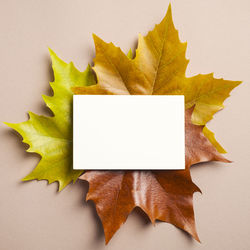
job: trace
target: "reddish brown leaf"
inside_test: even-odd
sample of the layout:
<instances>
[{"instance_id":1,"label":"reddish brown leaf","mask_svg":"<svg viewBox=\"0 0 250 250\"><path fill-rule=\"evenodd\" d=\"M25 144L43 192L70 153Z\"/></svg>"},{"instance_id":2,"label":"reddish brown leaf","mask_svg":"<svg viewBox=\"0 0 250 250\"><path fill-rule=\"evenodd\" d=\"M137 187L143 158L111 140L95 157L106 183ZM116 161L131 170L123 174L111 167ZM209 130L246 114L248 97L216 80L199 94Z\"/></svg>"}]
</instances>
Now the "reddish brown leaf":
<instances>
[{"instance_id":1,"label":"reddish brown leaf","mask_svg":"<svg viewBox=\"0 0 250 250\"><path fill-rule=\"evenodd\" d=\"M148 171L88 171L79 178L89 182L89 191L87 196L87 200L93 200L96 205L96 209L104 228L106 242L107 244L113 235L126 220L128 216L135 207L140 207L149 217L152 223L158 220L168 222L184 230L197 240L199 240L195 227L192 194L200 189L192 182L189 167L195 163L214 160L217 161L229 162L223 156L219 154L202 132L204 126L198 126L191 123L191 117L193 108L186 110L185 128L186 152L186 170Z\"/></svg>"},{"instance_id":2,"label":"reddish brown leaf","mask_svg":"<svg viewBox=\"0 0 250 250\"><path fill-rule=\"evenodd\" d=\"M112 236L126 220L128 216L135 207L140 207L149 217L152 223L159 220L171 223L189 233L197 240L199 240L195 227L192 194L200 189L192 182L189 170L158 171L88 171L79 178L89 182L89 191L87 195L87 200L94 200L97 212L102 222L104 229L106 243L108 243Z\"/></svg>"},{"instance_id":3,"label":"reddish brown leaf","mask_svg":"<svg viewBox=\"0 0 250 250\"><path fill-rule=\"evenodd\" d=\"M190 108L185 111L185 157L186 167L190 167L192 165L200 162L213 161L230 162L230 161L223 157L215 148L203 133L203 130L204 126L202 125L195 125L191 122L191 118L192 114L194 108Z\"/></svg>"}]
</instances>

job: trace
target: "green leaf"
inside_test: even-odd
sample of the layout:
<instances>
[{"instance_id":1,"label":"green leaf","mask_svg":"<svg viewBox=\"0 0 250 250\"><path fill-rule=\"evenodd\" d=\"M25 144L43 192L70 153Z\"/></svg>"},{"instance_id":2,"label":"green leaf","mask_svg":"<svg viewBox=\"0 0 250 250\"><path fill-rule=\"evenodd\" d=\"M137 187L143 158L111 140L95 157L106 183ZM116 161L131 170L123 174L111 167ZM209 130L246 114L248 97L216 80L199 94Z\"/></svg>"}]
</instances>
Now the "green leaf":
<instances>
[{"instance_id":1,"label":"green leaf","mask_svg":"<svg viewBox=\"0 0 250 250\"><path fill-rule=\"evenodd\" d=\"M57 56L51 49L50 52L54 74L54 82L50 83L54 93L54 96L42 96L49 109L53 112L54 117L40 116L30 112L29 113L30 120L16 124L5 123L10 127L17 131L23 138L23 142L28 144L30 146L27 152L37 153L41 156L41 160L34 170L22 180L26 181L37 179L38 180L48 180L49 183L55 182L59 182L59 191L71 182L75 182L82 173L83 171L77 170L73 170L72 163L72 111L73 93L71 88L77 86L88 86L96 83L95 78L90 66L83 72L78 71L72 63L67 64L57 57Z\"/></svg>"}]
</instances>

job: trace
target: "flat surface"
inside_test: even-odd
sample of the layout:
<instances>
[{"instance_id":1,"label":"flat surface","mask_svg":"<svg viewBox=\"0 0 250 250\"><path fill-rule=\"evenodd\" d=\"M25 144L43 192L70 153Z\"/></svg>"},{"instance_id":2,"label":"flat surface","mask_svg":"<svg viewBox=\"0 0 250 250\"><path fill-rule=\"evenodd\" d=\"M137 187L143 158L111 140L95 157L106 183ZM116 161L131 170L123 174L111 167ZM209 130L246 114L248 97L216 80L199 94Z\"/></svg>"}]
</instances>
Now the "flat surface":
<instances>
[{"instance_id":1,"label":"flat surface","mask_svg":"<svg viewBox=\"0 0 250 250\"><path fill-rule=\"evenodd\" d=\"M207 163L192 167L191 174L194 182L199 186L203 193L194 195L194 204L197 228L202 243L200 244L190 239L185 233L166 223L157 223L155 227L150 224L145 216L135 210L127 221L105 247L102 227L91 202L85 203L85 196L88 186L85 182L79 181L57 194L57 184L48 185L46 181L34 181L22 184L20 180L34 168L39 159L34 155L26 153L20 139L4 125L0 123L0 250L136 250L140 249L147 250L250 250L250 244L250 153L250 64L250 35L249 24L250 0L177 0L172 2L174 20L182 41L188 41L187 56L190 60L187 72L188 76L203 73L215 72L215 77L236 80L241 80L245 82L232 92L232 96L226 101L224 110L218 113L208 125L228 152L227 156L233 164ZM34 1L30 0L9 0L0 2L0 74L1 78L0 89L0 121L17 122L27 120L27 110L40 114L48 114L40 94L51 94L48 82L53 80L49 55L47 47L51 47L63 59L68 62L72 60L80 70L84 70L94 57L94 47L91 34L94 32L108 42L112 41L126 52L135 46L138 32L144 34L161 20L166 12L169 2L165 0L146 1L142 0L57 0Z\"/></svg>"},{"instance_id":2,"label":"flat surface","mask_svg":"<svg viewBox=\"0 0 250 250\"><path fill-rule=\"evenodd\" d=\"M117 169L185 169L185 136L184 132L185 128L184 115L184 96L165 96L105 95L75 95L73 99L73 169Z\"/></svg>"}]
</instances>

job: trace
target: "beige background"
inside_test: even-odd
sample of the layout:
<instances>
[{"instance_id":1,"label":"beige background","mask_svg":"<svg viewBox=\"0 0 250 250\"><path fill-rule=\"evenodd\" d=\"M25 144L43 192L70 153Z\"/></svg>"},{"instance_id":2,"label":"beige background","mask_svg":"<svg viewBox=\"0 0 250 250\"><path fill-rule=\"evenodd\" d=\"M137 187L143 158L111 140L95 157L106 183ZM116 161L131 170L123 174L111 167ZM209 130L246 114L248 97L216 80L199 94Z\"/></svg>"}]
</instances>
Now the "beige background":
<instances>
[{"instance_id":1,"label":"beige background","mask_svg":"<svg viewBox=\"0 0 250 250\"><path fill-rule=\"evenodd\" d=\"M159 223L154 227L139 213L133 212L124 226L118 231L109 244L105 248L102 227L95 213L93 204L83 202L88 187L86 183L80 182L68 187L62 192L57 194L57 184L47 185L46 181L22 183L19 181L39 162L37 157L24 152L24 147L18 137L1 123L0 140L0 250L66 250L137 249L152 250L198 249L207 250L236 249L245 250L250 249L250 133L250 81L250 52L249 48L250 40L249 28L250 0L177 0L172 2L174 20L182 41L188 41L187 57L191 60L188 69L187 75L215 72L215 76L235 80L244 80L243 84L235 90L226 102L226 108L215 116L209 127L216 132L217 138L229 152L227 157L235 162L229 165L218 163L203 164L192 169L193 180L202 189L203 194L195 194L194 199L197 227L202 244L197 243L175 227L165 223ZM48 82L53 79L47 46L51 47L66 61L74 61L77 67L82 70L93 60L94 48L91 35L92 31L107 41L112 41L126 52L135 45L138 31L144 34L163 18L169 2L165 0L148 1L144 0L98 0L44 0L40 1L24 0L0 0L0 7L0 117L1 121L20 122L27 119L27 110L42 114L48 114L42 101L41 94L50 94Z\"/></svg>"}]
</instances>

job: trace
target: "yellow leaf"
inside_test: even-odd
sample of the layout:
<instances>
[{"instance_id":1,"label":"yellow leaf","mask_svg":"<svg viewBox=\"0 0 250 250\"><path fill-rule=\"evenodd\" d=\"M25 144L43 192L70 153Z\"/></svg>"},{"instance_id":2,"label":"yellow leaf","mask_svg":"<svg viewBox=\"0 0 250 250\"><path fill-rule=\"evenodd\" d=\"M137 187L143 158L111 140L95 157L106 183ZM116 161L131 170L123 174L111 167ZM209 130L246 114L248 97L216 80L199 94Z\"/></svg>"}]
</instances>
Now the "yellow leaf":
<instances>
[{"instance_id":1,"label":"yellow leaf","mask_svg":"<svg viewBox=\"0 0 250 250\"><path fill-rule=\"evenodd\" d=\"M22 180L26 181L37 179L38 180L48 180L49 183L55 182L59 182L59 191L71 182L75 182L83 172L79 170L73 170L72 161L72 118L73 114L72 111L73 93L70 87L77 86L87 86L96 83L95 79L90 66L83 72L78 71L74 66L72 62L68 64L62 61L54 52L50 50L55 81L50 84L53 90L54 94L53 96L43 96L44 101L53 113L54 117L40 116L30 112L29 113L30 120L16 124L5 123L10 127L17 131L23 138L23 142L28 144L30 146L28 152L36 153L40 155L41 159L35 169Z\"/></svg>"},{"instance_id":2,"label":"yellow leaf","mask_svg":"<svg viewBox=\"0 0 250 250\"><path fill-rule=\"evenodd\" d=\"M227 153L225 149L221 146L215 138L214 133L211 131L205 126L204 125L203 132L204 134L209 140L216 149L218 152L223 154Z\"/></svg>"},{"instance_id":3,"label":"yellow leaf","mask_svg":"<svg viewBox=\"0 0 250 250\"><path fill-rule=\"evenodd\" d=\"M232 89L239 85L241 81L232 81L214 78L212 74L201 75L201 74L189 78L184 75L188 64L188 61L185 56L187 44L180 42L177 31L173 25L171 8L170 4L167 13L163 20L151 31L145 36L139 35L138 44L135 57L133 60L131 50L127 56L122 52L120 48L114 46L113 43L107 44L95 35L94 38L96 49L96 57L94 61L95 64L93 68L97 76L98 85L89 87L79 87L73 88L74 94L128 94L135 95L139 94L156 95L184 95L185 99L186 109L193 107L192 122L197 125L205 125L208 121L212 119L214 114L223 108L223 102L229 95Z\"/></svg>"},{"instance_id":4,"label":"yellow leaf","mask_svg":"<svg viewBox=\"0 0 250 250\"><path fill-rule=\"evenodd\" d=\"M181 43L178 36L178 33L174 26L172 19L171 7L169 6L168 10L166 15L160 24L156 25L153 31L150 31L144 38L140 33L138 41L138 48L136 51L136 57L134 61L136 67L140 69L141 72L143 72L150 84L150 88L148 90L148 94L157 94L155 95L167 94L164 90L167 85L172 81L175 81L176 77L180 76L184 76L188 62L188 61L185 57L187 43Z\"/></svg>"}]
</instances>

